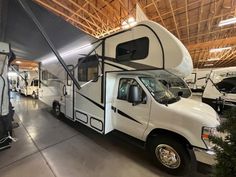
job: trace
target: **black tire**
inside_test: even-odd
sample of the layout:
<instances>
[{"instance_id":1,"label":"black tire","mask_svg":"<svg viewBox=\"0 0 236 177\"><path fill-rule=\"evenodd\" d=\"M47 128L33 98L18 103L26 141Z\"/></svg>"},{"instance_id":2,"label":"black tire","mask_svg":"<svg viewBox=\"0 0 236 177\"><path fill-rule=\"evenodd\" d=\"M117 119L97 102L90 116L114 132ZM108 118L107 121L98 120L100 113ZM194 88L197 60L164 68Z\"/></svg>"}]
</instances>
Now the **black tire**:
<instances>
[{"instance_id":1,"label":"black tire","mask_svg":"<svg viewBox=\"0 0 236 177\"><path fill-rule=\"evenodd\" d=\"M157 166L157 167L166 172L170 174L180 176L178 175L183 175L187 174L190 170L191 165L190 161L191 161L189 153L185 144L181 144L181 141L179 141L173 138L161 136L162 137L154 136L149 140L148 145L148 152L150 156L150 157ZM168 157L167 155L169 155L169 159ZM172 162L170 160L171 158Z\"/></svg>"},{"instance_id":2,"label":"black tire","mask_svg":"<svg viewBox=\"0 0 236 177\"><path fill-rule=\"evenodd\" d=\"M53 106L53 111L54 115L58 118L61 116L60 105L59 103L54 103Z\"/></svg>"},{"instance_id":3,"label":"black tire","mask_svg":"<svg viewBox=\"0 0 236 177\"><path fill-rule=\"evenodd\" d=\"M33 99L37 99L37 96L35 92L33 91L32 95L31 95Z\"/></svg>"}]
</instances>

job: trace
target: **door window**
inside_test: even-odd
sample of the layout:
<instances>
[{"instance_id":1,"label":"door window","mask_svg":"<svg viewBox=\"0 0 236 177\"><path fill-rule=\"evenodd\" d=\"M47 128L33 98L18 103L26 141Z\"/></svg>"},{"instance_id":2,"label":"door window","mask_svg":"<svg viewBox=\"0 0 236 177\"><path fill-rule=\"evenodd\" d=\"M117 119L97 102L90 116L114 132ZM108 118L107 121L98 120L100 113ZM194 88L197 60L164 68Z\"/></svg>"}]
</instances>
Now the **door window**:
<instances>
[{"instance_id":1,"label":"door window","mask_svg":"<svg viewBox=\"0 0 236 177\"><path fill-rule=\"evenodd\" d=\"M117 99L124 100L128 101L126 100L128 100L129 89L131 85L135 85L139 87L140 91L142 94L142 99L143 101L146 97L146 94L145 93L141 87L135 79L129 78L121 78L119 82L118 95Z\"/></svg>"},{"instance_id":2,"label":"door window","mask_svg":"<svg viewBox=\"0 0 236 177\"><path fill-rule=\"evenodd\" d=\"M38 80L34 80L34 86L38 86L38 82L40 82Z\"/></svg>"}]
</instances>

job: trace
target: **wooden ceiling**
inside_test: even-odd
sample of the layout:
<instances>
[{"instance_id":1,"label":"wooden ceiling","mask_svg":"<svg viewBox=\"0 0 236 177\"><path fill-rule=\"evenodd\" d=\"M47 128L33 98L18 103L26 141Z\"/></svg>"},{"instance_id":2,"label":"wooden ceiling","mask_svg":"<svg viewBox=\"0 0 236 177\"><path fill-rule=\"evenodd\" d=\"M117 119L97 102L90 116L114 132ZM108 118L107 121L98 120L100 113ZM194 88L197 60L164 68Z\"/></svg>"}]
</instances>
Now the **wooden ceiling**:
<instances>
[{"instance_id":1,"label":"wooden ceiling","mask_svg":"<svg viewBox=\"0 0 236 177\"><path fill-rule=\"evenodd\" d=\"M38 68L38 62L27 60L18 58L11 62L11 65L16 65L20 68L18 69L34 70L37 70Z\"/></svg>"},{"instance_id":2,"label":"wooden ceiling","mask_svg":"<svg viewBox=\"0 0 236 177\"><path fill-rule=\"evenodd\" d=\"M111 33L120 29L123 21L130 17L135 17L136 4L138 3L149 19L157 22L166 28L184 43L192 56L194 67L200 68L211 67L219 67L236 66L236 25L229 25L222 27L217 26L221 20L227 19L236 16L236 0L35 0L37 3L58 15L73 25L90 34L96 37L100 37ZM221 52L210 53L209 50L215 48L227 47L231 46L232 50L225 50ZM219 60L213 61L207 61L211 58L219 58Z\"/></svg>"}]
</instances>

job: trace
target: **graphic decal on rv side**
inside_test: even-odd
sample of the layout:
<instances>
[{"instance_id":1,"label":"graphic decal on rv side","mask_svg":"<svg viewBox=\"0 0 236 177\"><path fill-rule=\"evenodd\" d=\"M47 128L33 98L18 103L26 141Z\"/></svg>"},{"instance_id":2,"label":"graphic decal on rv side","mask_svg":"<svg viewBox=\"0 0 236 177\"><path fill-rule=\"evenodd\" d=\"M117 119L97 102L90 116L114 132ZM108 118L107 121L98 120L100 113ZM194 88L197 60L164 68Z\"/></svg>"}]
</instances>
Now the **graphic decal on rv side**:
<instances>
[{"instance_id":1,"label":"graphic decal on rv side","mask_svg":"<svg viewBox=\"0 0 236 177\"><path fill-rule=\"evenodd\" d=\"M83 97L85 98L100 108L104 110L105 110L104 106L101 105L91 99L84 95L78 92L77 93L79 94Z\"/></svg>"},{"instance_id":2,"label":"graphic decal on rv side","mask_svg":"<svg viewBox=\"0 0 236 177\"><path fill-rule=\"evenodd\" d=\"M117 113L123 116L124 117L125 117L140 124L142 124L142 123L131 117L125 113L118 109L117 108Z\"/></svg>"}]
</instances>

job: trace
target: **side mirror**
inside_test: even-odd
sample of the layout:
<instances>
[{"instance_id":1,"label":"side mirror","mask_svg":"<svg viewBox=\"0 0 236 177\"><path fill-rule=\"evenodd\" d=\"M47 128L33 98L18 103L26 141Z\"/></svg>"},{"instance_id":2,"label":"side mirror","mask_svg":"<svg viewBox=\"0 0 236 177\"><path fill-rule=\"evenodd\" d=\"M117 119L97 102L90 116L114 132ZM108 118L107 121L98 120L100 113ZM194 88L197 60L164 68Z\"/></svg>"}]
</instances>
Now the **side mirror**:
<instances>
[{"instance_id":1,"label":"side mirror","mask_svg":"<svg viewBox=\"0 0 236 177\"><path fill-rule=\"evenodd\" d=\"M129 88L128 101L129 102L134 104L134 105L142 102L142 93L141 93L139 88L137 88L139 87L135 85L131 85Z\"/></svg>"}]
</instances>

